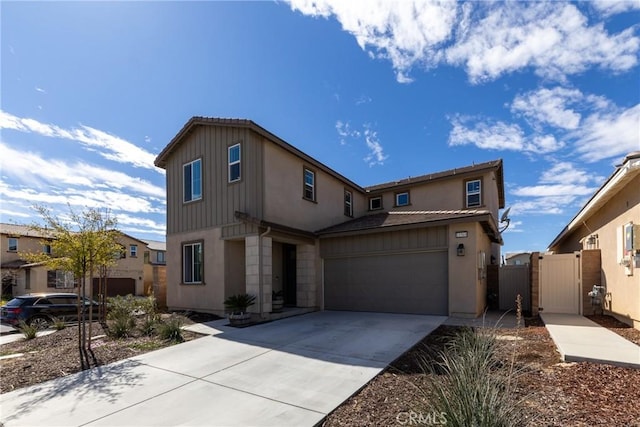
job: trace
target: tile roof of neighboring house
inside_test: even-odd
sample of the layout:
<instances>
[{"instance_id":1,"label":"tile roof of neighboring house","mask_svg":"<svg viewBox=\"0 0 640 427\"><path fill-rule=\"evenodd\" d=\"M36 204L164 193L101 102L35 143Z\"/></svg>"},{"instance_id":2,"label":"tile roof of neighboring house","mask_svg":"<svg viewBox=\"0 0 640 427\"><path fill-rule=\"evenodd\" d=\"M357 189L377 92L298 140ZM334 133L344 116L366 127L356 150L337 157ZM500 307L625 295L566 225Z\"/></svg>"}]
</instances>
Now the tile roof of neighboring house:
<instances>
[{"instance_id":1,"label":"tile roof of neighboring house","mask_svg":"<svg viewBox=\"0 0 640 427\"><path fill-rule=\"evenodd\" d=\"M316 232L320 237L355 232L360 232L366 230L378 230L386 228L417 225L429 223L435 225L442 223L462 222L473 218L474 221L480 221L488 235L496 242L501 242L501 238L499 234L493 218L491 214L488 210L442 210L438 211L397 211L374 214L364 216L333 226L320 230Z\"/></svg>"},{"instance_id":2,"label":"tile roof of neighboring house","mask_svg":"<svg viewBox=\"0 0 640 427\"><path fill-rule=\"evenodd\" d=\"M41 238L51 238L52 235L42 230L39 230L31 226L25 225L2 223L0 223L0 234L5 234L11 236L19 236Z\"/></svg>"},{"instance_id":3,"label":"tile roof of neighboring house","mask_svg":"<svg viewBox=\"0 0 640 427\"><path fill-rule=\"evenodd\" d=\"M150 250L161 251L166 251L166 242L162 241L148 240L144 240Z\"/></svg>"},{"instance_id":4,"label":"tile roof of neighboring house","mask_svg":"<svg viewBox=\"0 0 640 427\"><path fill-rule=\"evenodd\" d=\"M496 169L497 184L499 195L499 207L503 208L505 203L504 190L503 163L501 159L431 174L423 175L413 178L407 178L400 180L367 187L362 187L317 160L306 154L269 131L252 121L247 119L213 118L209 117L193 116L158 155L155 160L155 165L162 168L166 168L168 158L180 144L185 136L198 126L204 126L209 125L248 128L268 139L298 157L338 179L360 192L365 193L428 182L463 175L471 175L482 171Z\"/></svg>"},{"instance_id":5,"label":"tile roof of neighboring house","mask_svg":"<svg viewBox=\"0 0 640 427\"><path fill-rule=\"evenodd\" d=\"M595 213L608 201L630 182L634 178L640 173L640 151L636 151L628 154L625 158L622 164L618 166L614 172L586 203L576 215L555 238L548 247L548 250L552 250L574 230Z\"/></svg>"}]
</instances>

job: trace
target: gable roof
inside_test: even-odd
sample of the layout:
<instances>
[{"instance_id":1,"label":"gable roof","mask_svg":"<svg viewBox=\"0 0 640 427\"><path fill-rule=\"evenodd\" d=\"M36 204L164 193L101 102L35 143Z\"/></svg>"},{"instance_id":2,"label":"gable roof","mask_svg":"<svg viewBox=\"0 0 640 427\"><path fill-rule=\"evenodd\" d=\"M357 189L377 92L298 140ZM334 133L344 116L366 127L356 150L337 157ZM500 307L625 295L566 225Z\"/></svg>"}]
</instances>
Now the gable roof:
<instances>
[{"instance_id":1,"label":"gable roof","mask_svg":"<svg viewBox=\"0 0 640 427\"><path fill-rule=\"evenodd\" d=\"M640 173L640 151L630 153L626 156L622 164L618 166L614 172L586 203L576 215L555 238L548 247L549 250L557 245L566 238L573 231L593 215L606 203L619 192L634 178Z\"/></svg>"},{"instance_id":2,"label":"gable roof","mask_svg":"<svg viewBox=\"0 0 640 427\"><path fill-rule=\"evenodd\" d=\"M250 120L245 119L216 118L195 116L190 119L162 151L158 155L155 160L154 164L158 167L166 169L168 159L173 152L177 149L189 133L199 126L211 126L245 128L252 130L275 144L281 147L310 164L359 191L364 192L362 187L317 160L306 154L292 145Z\"/></svg>"},{"instance_id":3,"label":"gable roof","mask_svg":"<svg viewBox=\"0 0 640 427\"><path fill-rule=\"evenodd\" d=\"M22 237L44 238L45 239L52 238L53 235L37 228L27 225L0 223L0 234L4 234L9 236Z\"/></svg>"},{"instance_id":4,"label":"gable roof","mask_svg":"<svg viewBox=\"0 0 640 427\"><path fill-rule=\"evenodd\" d=\"M451 210L429 211L399 211L385 212L363 216L315 232L321 237L331 237L340 235L359 234L364 231L382 231L393 228L422 225L441 225L472 220L480 222L484 230L494 243L502 243L502 239L490 211L478 209L479 210Z\"/></svg>"},{"instance_id":5,"label":"gable roof","mask_svg":"<svg viewBox=\"0 0 640 427\"><path fill-rule=\"evenodd\" d=\"M495 170L499 199L499 208L504 208L505 203L503 169L503 163L501 159L491 161L434 173L366 187L362 187L339 173L303 152L249 119L213 118L209 117L193 116L157 156L154 163L157 167L166 168L169 157L180 145L186 136L199 126L215 126L243 128L247 128L253 131L305 161L362 193L367 193L411 186L417 184L460 176L468 176L489 170Z\"/></svg>"}]
</instances>

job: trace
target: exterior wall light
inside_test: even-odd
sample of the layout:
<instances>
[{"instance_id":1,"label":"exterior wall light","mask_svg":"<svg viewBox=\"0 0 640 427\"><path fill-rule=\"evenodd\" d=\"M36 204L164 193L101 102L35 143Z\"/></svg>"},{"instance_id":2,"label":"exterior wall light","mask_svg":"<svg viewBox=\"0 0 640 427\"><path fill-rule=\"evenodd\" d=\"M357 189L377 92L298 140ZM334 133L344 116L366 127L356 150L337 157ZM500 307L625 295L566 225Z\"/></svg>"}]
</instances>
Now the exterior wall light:
<instances>
[{"instance_id":1,"label":"exterior wall light","mask_svg":"<svg viewBox=\"0 0 640 427\"><path fill-rule=\"evenodd\" d=\"M464 256L465 254L465 248L463 243L459 243L457 247L457 256Z\"/></svg>"}]
</instances>

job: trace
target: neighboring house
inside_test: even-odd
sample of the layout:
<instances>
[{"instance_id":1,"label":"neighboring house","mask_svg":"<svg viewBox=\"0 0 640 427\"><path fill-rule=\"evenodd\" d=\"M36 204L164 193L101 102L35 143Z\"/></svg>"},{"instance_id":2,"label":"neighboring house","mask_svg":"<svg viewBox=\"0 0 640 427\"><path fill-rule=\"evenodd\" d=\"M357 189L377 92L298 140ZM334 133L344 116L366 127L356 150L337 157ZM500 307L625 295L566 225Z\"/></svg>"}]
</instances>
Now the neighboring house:
<instances>
[{"instance_id":1,"label":"neighboring house","mask_svg":"<svg viewBox=\"0 0 640 427\"><path fill-rule=\"evenodd\" d=\"M0 226L0 248L3 294L21 295L27 293L45 292L55 289L74 289L76 285L71 274L61 271L50 270L42 263L30 263L22 258L21 254L29 252L42 252L55 256L51 249L52 235L35 230L29 226L14 224L2 224ZM147 243L121 232L119 242L122 247L122 254L116 265L110 268L108 275L108 292L109 296L130 294L144 295L144 255L148 250ZM97 286L97 279L94 279L94 286Z\"/></svg>"},{"instance_id":2,"label":"neighboring house","mask_svg":"<svg viewBox=\"0 0 640 427\"><path fill-rule=\"evenodd\" d=\"M252 311L266 318L271 310L272 291L283 291L285 305L311 308L468 316L475 317L482 313L486 300L486 265L498 262L502 241L497 225L498 210L504 207L503 164L498 160L364 188L321 163L249 120L192 117L156 158L155 165L166 169L167 199L167 302L169 308L224 313L223 301L228 296L246 292L258 297Z\"/></svg>"},{"instance_id":3,"label":"neighboring house","mask_svg":"<svg viewBox=\"0 0 640 427\"><path fill-rule=\"evenodd\" d=\"M144 275L144 291L145 295L149 295L153 294L159 307L166 308L166 242L160 241L146 240L148 250L145 254Z\"/></svg>"},{"instance_id":4,"label":"neighboring house","mask_svg":"<svg viewBox=\"0 0 640 427\"><path fill-rule=\"evenodd\" d=\"M549 250L555 253L570 253L581 250L600 249L601 285L606 286L607 295L605 299L607 312L640 329L640 152L635 152L628 155L609 178L596 192L549 246Z\"/></svg>"},{"instance_id":5,"label":"neighboring house","mask_svg":"<svg viewBox=\"0 0 640 427\"><path fill-rule=\"evenodd\" d=\"M531 253L527 252L521 253L514 253L506 254L505 259L505 265L523 265L530 264Z\"/></svg>"}]
</instances>

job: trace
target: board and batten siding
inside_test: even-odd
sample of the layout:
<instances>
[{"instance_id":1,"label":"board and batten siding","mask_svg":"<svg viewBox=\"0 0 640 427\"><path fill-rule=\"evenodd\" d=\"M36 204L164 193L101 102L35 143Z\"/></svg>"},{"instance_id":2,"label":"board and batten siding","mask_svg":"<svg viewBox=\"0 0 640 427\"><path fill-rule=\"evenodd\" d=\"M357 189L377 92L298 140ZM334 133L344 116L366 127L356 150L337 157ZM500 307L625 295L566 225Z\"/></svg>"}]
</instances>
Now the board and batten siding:
<instances>
[{"instance_id":1,"label":"board and batten siding","mask_svg":"<svg viewBox=\"0 0 640 427\"><path fill-rule=\"evenodd\" d=\"M172 234L236 223L235 211L241 211L260 218L263 210L263 142L261 137L249 129L229 126L198 126L188 135L172 155L167 167L167 234ZM183 164L202 158L202 200L183 203ZM234 183L228 183L228 147L241 142L241 181Z\"/></svg>"},{"instance_id":2,"label":"board and batten siding","mask_svg":"<svg viewBox=\"0 0 640 427\"><path fill-rule=\"evenodd\" d=\"M433 250L446 250L448 243L448 236L447 227L440 226L375 233L321 239L320 254L322 258L357 256L368 254Z\"/></svg>"}]
</instances>

